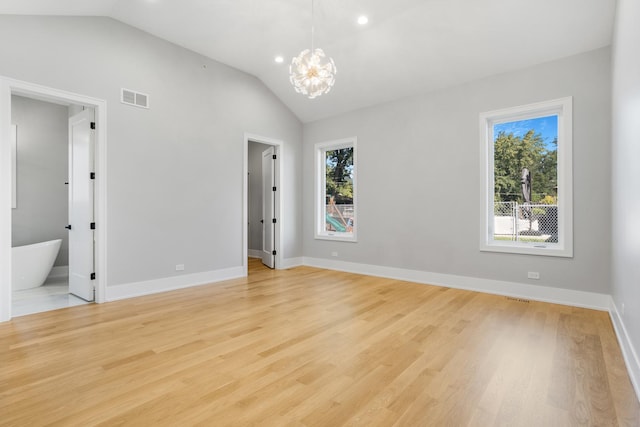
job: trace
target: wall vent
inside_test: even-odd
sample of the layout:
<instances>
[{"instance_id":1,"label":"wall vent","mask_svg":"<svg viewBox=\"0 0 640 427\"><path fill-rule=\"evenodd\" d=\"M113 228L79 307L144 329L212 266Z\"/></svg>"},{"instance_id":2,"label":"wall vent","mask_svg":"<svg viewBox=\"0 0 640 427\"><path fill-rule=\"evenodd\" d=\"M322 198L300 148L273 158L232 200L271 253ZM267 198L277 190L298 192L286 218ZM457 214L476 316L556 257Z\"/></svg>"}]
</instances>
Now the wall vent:
<instances>
[{"instance_id":1,"label":"wall vent","mask_svg":"<svg viewBox=\"0 0 640 427\"><path fill-rule=\"evenodd\" d=\"M143 108L149 108L149 99L148 95L140 92L133 91L128 89L122 88L121 93L121 102L125 104Z\"/></svg>"},{"instance_id":2,"label":"wall vent","mask_svg":"<svg viewBox=\"0 0 640 427\"><path fill-rule=\"evenodd\" d=\"M530 300L519 298L510 297L506 297L507 300L509 300L524 303L530 303Z\"/></svg>"}]
</instances>

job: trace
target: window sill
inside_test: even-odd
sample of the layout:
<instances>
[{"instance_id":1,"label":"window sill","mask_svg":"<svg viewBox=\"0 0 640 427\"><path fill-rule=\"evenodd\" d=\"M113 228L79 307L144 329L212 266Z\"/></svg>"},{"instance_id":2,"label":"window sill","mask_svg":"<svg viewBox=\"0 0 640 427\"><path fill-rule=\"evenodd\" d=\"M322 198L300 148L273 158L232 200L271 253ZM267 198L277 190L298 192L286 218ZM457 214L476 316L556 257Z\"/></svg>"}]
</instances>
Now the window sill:
<instances>
[{"instance_id":1,"label":"window sill","mask_svg":"<svg viewBox=\"0 0 640 427\"><path fill-rule=\"evenodd\" d=\"M346 235L348 234L342 235L337 233L335 234L317 234L313 237L317 240L328 240L333 241L352 242L354 243L358 241L355 235Z\"/></svg>"},{"instance_id":2,"label":"window sill","mask_svg":"<svg viewBox=\"0 0 640 427\"><path fill-rule=\"evenodd\" d=\"M547 245L543 247L545 245L537 244L526 245L520 244L515 244L511 245L502 243L498 244L492 244L486 243L480 245L480 251L485 252L492 252L505 253L520 254L540 256L563 257L568 258L573 258L573 253L572 248L565 248L552 245Z\"/></svg>"}]
</instances>

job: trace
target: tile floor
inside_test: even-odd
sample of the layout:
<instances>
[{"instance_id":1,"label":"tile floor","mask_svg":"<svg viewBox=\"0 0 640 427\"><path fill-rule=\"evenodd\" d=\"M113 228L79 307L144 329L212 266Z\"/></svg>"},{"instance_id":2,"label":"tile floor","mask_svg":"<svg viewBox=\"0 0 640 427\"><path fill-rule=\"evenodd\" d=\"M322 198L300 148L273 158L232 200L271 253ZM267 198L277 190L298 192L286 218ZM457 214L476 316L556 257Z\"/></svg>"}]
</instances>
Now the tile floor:
<instances>
[{"instance_id":1,"label":"tile floor","mask_svg":"<svg viewBox=\"0 0 640 427\"><path fill-rule=\"evenodd\" d=\"M84 304L88 304L88 302L68 293L68 277L64 276L62 277L48 278L46 282L40 287L18 291L14 291L12 295L12 316L14 317L47 311Z\"/></svg>"}]
</instances>

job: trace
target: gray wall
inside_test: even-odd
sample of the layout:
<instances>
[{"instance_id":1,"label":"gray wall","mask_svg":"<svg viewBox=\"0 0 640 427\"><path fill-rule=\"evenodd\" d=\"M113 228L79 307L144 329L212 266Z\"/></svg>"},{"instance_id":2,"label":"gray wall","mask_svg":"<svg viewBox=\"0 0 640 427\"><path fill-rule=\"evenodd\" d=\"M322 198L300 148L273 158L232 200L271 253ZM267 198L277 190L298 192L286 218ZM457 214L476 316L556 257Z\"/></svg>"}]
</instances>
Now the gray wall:
<instances>
[{"instance_id":1,"label":"gray wall","mask_svg":"<svg viewBox=\"0 0 640 427\"><path fill-rule=\"evenodd\" d=\"M58 266L68 265L68 233L64 227L68 224L68 195L66 182L68 178L68 107L21 97L12 96L12 123L17 125L17 208L12 210L12 247L63 238L63 243L55 263Z\"/></svg>"},{"instance_id":2,"label":"gray wall","mask_svg":"<svg viewBox=\"0 0 640 427\"><path fill-rule=\"evenodd\" d=\"M606 48L522 70L488 78L438 92L373 107L305 125L304 148L304 252L305 256L465 276L605 293L609 293L610 253L610 50ZM553 99L566 96L574 96L574 255L573 259L479 252L480 160L479 113L486 111ZM349 243L315 240L313 230L313 172L313 144L351 136L358 136L358 243ZM540 271L540 281L527 280L527 271ZM331 257L332 250L338 252L338 258Z\"/></svg>"},{"instance_id":3,"label":"gray wall","mask_svg":"<svg viewBox=\"0 0 640 427\"><path fill-rule=\"evenodd\" d=\"M108 221L107 242L108 286L241 266L243 262L242 215L244 132L283 140L286 155L284 167L286 228L284 239L284 258L299 257L302 253L300 210L300 176L302 124L260 81L254 77L108 18L67 17L0 16L0 75L107 100ZM119 103L121 87L150 94L150 107L148 111ZM175 272L175 264L185 264L185 272Z\"/></svg>"},{"instance_id":4,"label":"gray wall","mask_svg":"<svg viewBox=\"0 0 640 427\"><path fill-rule=\"evenodd\" d=\"M612 197L613 227L612 238L613 242L612 255L613 277L612 296L626 327L631 344L635 349L636 354L640 354L640 178L640 111L638 107L640 103L640 58L638 54L638 40L640 40L640 28L637 23L640 18L640 3L633 0L619 0L613 46L612 143L613 147L612 166L613 174ZM639 369L636 360L635 369Z\"/></svg>"},{"instance_id":5,"label":"gray wall","mask_svg":"<svg viewBox=\"0 0 640 427\"><path fill-rule=\"evenodd\" d=\"M248 210L249 229L248 242L248 248L252 250L262 251L263 225L260 221L262 219L262 153L271 146L255 142L250 142L248 146L248 169L249 173L248 182L249 191Z\"/></svg>"}]
</instances>

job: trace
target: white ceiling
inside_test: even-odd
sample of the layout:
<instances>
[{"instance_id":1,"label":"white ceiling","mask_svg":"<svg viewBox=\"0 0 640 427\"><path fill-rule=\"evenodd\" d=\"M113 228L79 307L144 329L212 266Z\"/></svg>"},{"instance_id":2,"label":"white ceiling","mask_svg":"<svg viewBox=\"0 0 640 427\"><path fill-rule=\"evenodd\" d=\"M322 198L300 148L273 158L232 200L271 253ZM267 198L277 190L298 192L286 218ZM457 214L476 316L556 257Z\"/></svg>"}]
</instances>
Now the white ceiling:
<instances>
[{"instance_id":1,"label":"white ceiling","mask_svg":"<svg viewBox=\"0 0 640 427\"><path fill-rule=\"evenodd\" d=\"M525 67L609 45L611 40L616 0L315 0L315 45L334 58L338 71L335 85L330 93L311 100L295 92L288 79L288 65L292 57L310 46L311 0L0 0L0 14L69 15L108 16L252 74L262 80L299 118L305 122L419 93L436 90L491 75ZM359 26L355 20L363 13L369 17L369 25ZM285 58L285 64L275 64L274 57L279 54Z\"/></svg>"}]
</instances>

